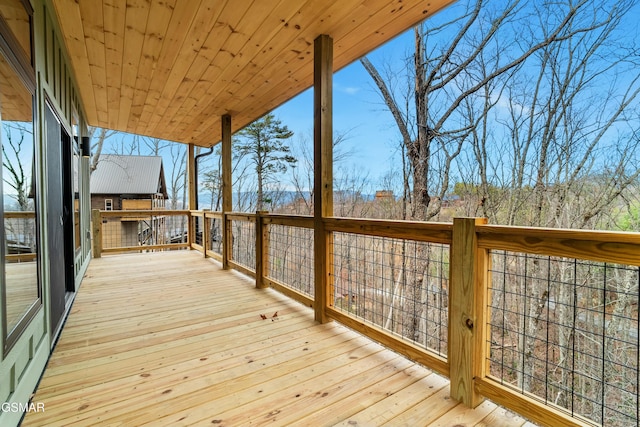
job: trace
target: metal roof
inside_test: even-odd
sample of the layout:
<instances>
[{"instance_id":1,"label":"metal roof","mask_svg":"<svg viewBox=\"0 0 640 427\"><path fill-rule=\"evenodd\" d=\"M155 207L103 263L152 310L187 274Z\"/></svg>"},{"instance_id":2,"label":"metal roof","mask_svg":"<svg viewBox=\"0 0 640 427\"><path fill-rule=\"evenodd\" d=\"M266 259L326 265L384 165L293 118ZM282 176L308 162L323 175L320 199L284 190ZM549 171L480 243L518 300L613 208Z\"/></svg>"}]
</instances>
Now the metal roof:
<instances>
[{"instance_id":1,"label":"metal roof","mask_svg":"<svg viewBox=\"0 0 640 427\"><path fill-rule=\"evenodd\" d=\"M137 156L109 155L101 155L96 169L91 176L90 190L92 194L134 194L145 195L162 194L164 198L168 198L161 156Z\"/></svg>"}]
</instances>

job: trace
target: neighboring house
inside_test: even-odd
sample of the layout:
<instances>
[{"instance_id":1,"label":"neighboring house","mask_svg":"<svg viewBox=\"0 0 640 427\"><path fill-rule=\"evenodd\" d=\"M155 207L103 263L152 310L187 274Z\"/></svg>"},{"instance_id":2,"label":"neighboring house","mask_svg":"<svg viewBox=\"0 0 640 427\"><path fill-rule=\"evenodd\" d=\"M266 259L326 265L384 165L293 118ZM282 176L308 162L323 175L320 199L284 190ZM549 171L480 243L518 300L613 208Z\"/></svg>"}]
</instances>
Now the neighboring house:
<instances>
[{"instance_id":1,"label":"neighboring house","mask_svg":"<svg viewBox=\"0 0 640 427\"><path fill-rule=\"evenodd\" d=\"M91 175L90 191L91 195L91 209L97 209L109 211L120 210L140 210L163 209L168 198L162 160L161 156L138 156L102 155L96 169ZM157 244L165 243L165 218L161 216L146 217L108 217L103 220L103 247L115 247Z\"/></svg>"}]
</instances>

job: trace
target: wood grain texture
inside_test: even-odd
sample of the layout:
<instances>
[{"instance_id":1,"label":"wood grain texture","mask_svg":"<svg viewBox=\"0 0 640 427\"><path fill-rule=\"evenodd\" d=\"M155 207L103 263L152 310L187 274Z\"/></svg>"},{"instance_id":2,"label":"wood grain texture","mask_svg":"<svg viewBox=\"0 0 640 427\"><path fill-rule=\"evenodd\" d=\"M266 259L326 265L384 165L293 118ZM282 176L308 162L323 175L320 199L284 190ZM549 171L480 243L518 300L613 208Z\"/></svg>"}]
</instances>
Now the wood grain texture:
<instances>
[{"instance_id":1,"label":"wood grain texture","mask_svg":"<svg viewBox=\"0 0 640 427\"><path fill-rule=\"evenodd\" d=\"M451 265L456 267L450 270L448 348L451 385L451 396L470 407L476 408L484 399L474 388L474 378L479 374L481 363L485 363L486 357L483 347L486 342L483 332L486 307L486 299L481 296L485 291L487 284L478 280L480 264L484 266L485 257L481 257L477 246L476 225L486 223L486 219L466 218L454 218L453 241L451 247Z\"/></svg>"},{"instance_id":2,"label":"wood grain texture","mask_svg":"<svg viewBox=\"0 0 640 427\"><path fill-rule=\"evenodd\" d=\"M549 426L584 427L593 426L593 423L571 416L565 412L555 409L551 406L544 406L537 400L520 393L489 379L484 379L475 381L475 387L479 392L498 403L508 403L510 407L521 412L529 414L532 420L542 425Z\"/></svg>"},{"instance_id":3,"label":"wood grain texture","mask_svg":"<svg viewBox=\"0 0 640 427\"><path fill-rule=\"evenodd\" d=\"M333 71L333 39L324 33L314 40L313 50L314 62L314 98L313 102L314 114L314 190L313 200L314 226L314 292L316 304L314 306L316 321L324 323L330 320L326 313L326 308L333 306L333 287L332 283L333 255L333 236L325 229L323 218L333 216Z\"/></svg>"},{"instance_id":4,"label":"wood grain texture","mask_svg":"<svg viewBox=\"0 0 640 427\"><path fill-rule=\"evenodd\" d=\"M335 40L334 69L339 70L451 3L454 0L344 0L339 2L288 0L277 1L247 0L238 1L168 0L107 0L87 1L58 0L51 2L57 17L90 125L209 147L221 140L221 116L233 114L233 132L238 130L313 85L313 41L319 34L327 34Z\"/></svg>"},{"instance_id":5,"label":"wood grain texture","mask_svg":"<svg viewBox=\"0 0 640 427\"><path fill-rule=\"evenodd\" d=\"M341 218L323 218L327 230L350 233L393 238L421 241L445 244L450 244L452 239L453 224L449 223L433 223L409 221L380 220L364 219Z\"/></svg>"},{"instance_id":6,"label":"wood grain texture","mask_svg":"<svg viewBox=\"0 0 640 427\"><path fill-rule=\"evenodd\" d=\"M582 259L620 264L640 265L640 237L639 233L586 230L565 230L541 228L497 226L484 225L478 228L478 245L483 248L503 250L553 256Z\"/></svg>"},{"instance_id":7,"label":"wood grain texture","mask_svg":"<svg viewBox=\"0 0 640 427\"><path fill-rule=\"evenodd\" d=\"M270 214L264 216L264 222L267 224L281 225L295 227L305 228L310 229L314 228L313 216L290 215L276 214Z\"/></svg>"},{"instance_id":8,"label":"wood grain texture","mask_svg":"<svg viewBox=\"0 0 640 427\"><path fill-rule=\"evenodd\" d=\"M22 426L148 425L153 426L220 425L231 426L262 425L426 425L431 422L454 420L465 426L488 425L481 420L499 420L501 426L521 426L522 420L502 416L503 410L484 407L479 410L464 410L448 396L447 380L337 323L319 324L313 321L313 311L270 289L255 289L252 282L234 272L221 270L219 265L189 250L168 253L121 255L92 260L63 331L33 401L45 403L46 411L28 413Z\"/></svg>"}]
</instances>

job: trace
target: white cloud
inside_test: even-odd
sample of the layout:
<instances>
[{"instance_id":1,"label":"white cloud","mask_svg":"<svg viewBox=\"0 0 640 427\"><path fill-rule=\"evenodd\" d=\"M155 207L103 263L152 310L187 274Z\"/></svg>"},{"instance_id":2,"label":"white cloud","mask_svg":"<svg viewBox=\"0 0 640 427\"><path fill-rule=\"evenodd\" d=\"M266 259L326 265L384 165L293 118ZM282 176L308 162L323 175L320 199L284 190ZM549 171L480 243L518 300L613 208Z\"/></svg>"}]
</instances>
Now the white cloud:
<instances>
[{"instance_id":1,"label":"white cloud","mask_svg":"<svg viewBox=\"0 0 640 427\"><path fill-rule=\"evenodd\" d=\"M348 95L354 95L358 93L361 89L360 87L352 86L344 86L337 84L334 83L334 89L337 91L344 93Z\"/></svg>"}]
</instances>

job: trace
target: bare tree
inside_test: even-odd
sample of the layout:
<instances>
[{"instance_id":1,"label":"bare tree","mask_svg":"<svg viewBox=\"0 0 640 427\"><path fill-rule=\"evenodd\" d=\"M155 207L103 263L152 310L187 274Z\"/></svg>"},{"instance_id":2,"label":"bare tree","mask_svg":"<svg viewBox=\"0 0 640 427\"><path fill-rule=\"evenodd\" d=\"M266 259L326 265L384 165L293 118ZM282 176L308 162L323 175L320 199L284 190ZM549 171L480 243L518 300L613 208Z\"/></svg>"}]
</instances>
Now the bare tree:
<instances>
[{"instance_id":1,"label":"bare tree","mask_svg":"<svg viewBox=\"0 0 640 427\"><path fill-rule=\"evenodd\" d=\"M433 20L414 28L414 52L406 67L407 85L412 88L413 102L407 102L406 89L396 92L367 57L360 61L372 78L393 117L404 144L412 175L412 199L410 219L427 220L439 217L446 194L451 190L452 174L459 165L459 156L471 142L476 149L473 158L478 161L476 168L481 174L483 193L479 199L481 205L487 202L491 156L500 153L480 144L490 142L494 137L487 126L489 114L497 104L505 83L518 71L538 66L540 61L550 61L549 53L571 46L576 40L606 38L607 27L615 24L615 16L629 10L630 2L619 2L610 12L594 2L584 0L573 2L534 5L516 0L505 2L492 2L478 0L468 4L462 14L439 24ZM538 173L534 174L533 199L542 205L543 193L538 190L543 188L552 153L550 143L560 135L554 131L559 128L555 123L549 123L550 137L542 140L533 137L510 140L528 145L517 152L537 153ZM420 337L420 319L424 314L420 304L413 311L414 319L405 326L405 335L416 340ZM408 300L421 301L425 286L423 274L417 274L412 284L406 287ZM532 155L525 155L516 160L528 166ZM557 108L566 106L566 99L558 101ZM427 265L417 265L417 271L424 271ZM631 91L627 100L633 99L636 95ZM483 214L491 212L486 204ZM627 181L632 182L634 177L630 174ZM524 169L521 173L530 173L530 169Z\"/></svg>"},{"instance_id":2,"label":"bare tree","mask_svg":"<svg viewBox=\"0 0 640 427\"><path fill-rule=\"evenodd\" d=\"M172 144L171 142L157 138L145 137L142 141L148 152L152 155L157 156L161 156L165 149L170 147Z\"/></svg>"},{"instance_id":3,"label":"bare tree","mask_svg":"<svg viewBox=\"0 0 640 427\"><path fill-rule=\"evenodd\" d=\"M33 155L32 148L33 134L28 127L16 122L3 125L6 138L2 146L2 162L4 170L3 177L3 181L16 193L10 197L15 198L19 210L22 211L33 209L29 199L31 173L24 168L29 166L29 161L24 158L25 154L31 158ZM25 148L25 142L28 142Z\"/></svg>"},{"instance_id":4,"label":"bare tree","mask_svg":"<svg viewBox=\"0 0 640 427\"><path fill-rule=\"evenodd\" d=\"M311 133L308 135L300 135L294 147L294 154L297 160L296 167L293 172L291 178L296 194L298 209L296 213L305 214L312 214L313 210L313 198L314 192L313 173L314 167L313 150ZM332 141L333 147L334 181L334 192L339 194L344 187L344 183L351 181L361 181L362 177L361 171L356 171L345 168L345 164L354 154L354 150L348 147L346 143L349 139L354 129L347 130L335 130ZM364 188L364 184L355 186ZM358 172L350 176L350 172Z\"/></svg>"},{"instance_id":5,"label":"bare tree","mask_svg":"<svg viewBox=\"0 0 640 427\"><path fill-rule=\"evenodd\" d=\"M180 209L184 207L184 200L186 169L186 156L187 152L186 147L177 144L170 146L170 154L171 164L169 182L169 189L170 205L172 210ZM179 204L182 199L182 206Z\"/></svg>"},{"instance_id":6,"label":"bare tree","mask_svg":"<svg viewBox=\"0 0 640 427\"><path fill-rule=\"evenodd\" d=\"M413 81L414 105L400 103L375 66L365 56L361 62L376 84L386 105L392 114L407 150L407 155L413 170L412 190L413 194L412 219L427 220L439 215L444 196L449 189L452 166L477 123L477 118L464 121L464 101L473 96L492 82L522 65L535 54L550 45L598 27L601 23L576 19L592 12L592 3L586 0L560 7L556 4L548 7L556 11L554 18L541 23L542 28L528 31L507 49L497 41L504 33L517 34L519 26L528 22L535 13L517 0L498 4L479 0L469 5L462 15L440 25L429 27L427 23L414 28L414 46L413 63L407 75ZM476 72L480 60L488 65L482 74Z\"/></svg>"},{"instance_id":7,"label":"bare tree","mask_svg":"<svg viewBox=\"0 0 640 427\"><path fill-rule=\"evenodd\" d=\"M104 146L106 140L117 133L117 131L107 130L109 129L90 127L88 133L88 135L91 141L92 148L90 166L90 173L92 173L97 169Z\"/></svg>"}]
</instances>

